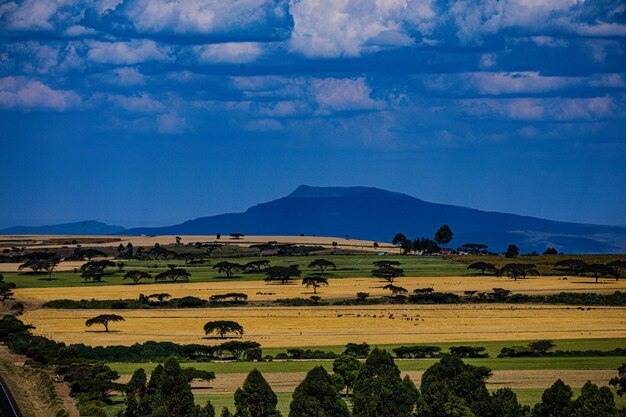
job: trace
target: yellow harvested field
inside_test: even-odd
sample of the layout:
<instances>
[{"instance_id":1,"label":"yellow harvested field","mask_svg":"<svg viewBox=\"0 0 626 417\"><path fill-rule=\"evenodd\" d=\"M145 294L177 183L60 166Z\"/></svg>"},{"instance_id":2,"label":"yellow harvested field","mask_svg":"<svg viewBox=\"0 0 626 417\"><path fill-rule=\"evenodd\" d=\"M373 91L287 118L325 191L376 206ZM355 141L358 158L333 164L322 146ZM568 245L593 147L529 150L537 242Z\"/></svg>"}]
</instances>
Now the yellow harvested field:
<instances>
[{"instance_id":1,"label":"yellow harvested field","mask_svg":"<svg viewBox=\"0 0 626 417\"><path fill-rule=\"evenodd\" d=\"M272 241L280 243L291 243L299 245L318 245L332 248L332 243L336 242L339 247L345 246L354 249L365 249L372 250L374 241L333 237L311 236L245 236L240 239L234 239L226 235L217 240L215 235L180 235L182 244L197 242L215 242L225 244L234 244L244 246ZM0 235L0 248L15 246L11 241L19 241L30 240L34 242L40 242L52 238L56 240L65 239L69 241L73 239L98 238L108 239L117 238L121 240L101 243L83 243L82 247L100 246L105 247L117 247L120 243L125 245L130 242L134 246L154 246L155 242L161 245L176 244L176 236L172 235L148 236L75 236L69 235L65 236L59 235ZM400 253L400 249L388 243L379 242L379 249L387 252ZM74 247L77 245L64 245L60 244L44 245L32 244L30 248L52 248L64 246Z\"/></svg>"},{"instance_id":2,"label":"yellow harvested field","mask_svg":"<svg viewBox=\"0 0 626 417\"><path fill-rule=\"evenodd\" d=\"M202 327L209 320L235 320L245 328L244 340L254 340L267 347L343 345L349 342L367 342L373 344L416 343L434 343L468 341L525 340L546 338L555 339L600 338L622 337L626 332L626 308L608 307L579 308L563 306L529 305L517 306L498 304L480 305L465 305L425 306L419 305L346 307L280 307L147 310L65 310L43 309L31 310L24 314L23 320L37 327L34 332L65 343L84 343L90 345L127 345L148 340L214 344L221 340L204 338ZM113 332L107 333L83 326L86 319L105 313L122 314L127 321L110 325Z\"/></svg>"},{"instance_id":3,"label":"yellow harvested field","mask_svg":"<svg viewBox=\"0 0 626 417\"><path fill-rule=\"evenodd\" d=\"M270 301L280 298L308 297L312 295L312 290L302 286L298 281L288 285L268 284L263 281L240 281L233 281L126 285L94 286L88 285L73 287L27 288L19 288L14 291L17 299L36 303L59 299L71 299L75 300L86 299L135 299L140 294L168 293L174 297L193 296L205 299L212 295L230 292L239 292L246 293L251 301ZM467 290L474 290L488 292L497 287L508 289L516 293L540 294L557 293L562 291L573 292L610 292L626 290L626 280L615 281L607 280L595 285L592 280L576 277L570 277L566 280L553 276L532 277L524 280L515 281L509 278L489 276L481 277L399 277L394 283L411 291L417 288L431 287L440 292L452 292L460 294ZM344 278L330 280L329 286L318 289L318 293L323 299L354 298L357 292L368 292L372 297L385 295L389 295L389 291L383 290L384 283L374 278Z\"/></svg>"},{"instance_id":4,"label":"yellow harvested field","mask_svg":"<svg viewBox=\"0 0 626 417\"><path fill-rule=\"evenodd\" d=\"M71 271L84 265L86 261L64 261L59 263L59 265L55 268L55 272L62 271ZM0 263L0 273L7 272L18 272L18 269L21 263ZM22 271L30 271L28 268Z\"/></svg>"}]
</instances>

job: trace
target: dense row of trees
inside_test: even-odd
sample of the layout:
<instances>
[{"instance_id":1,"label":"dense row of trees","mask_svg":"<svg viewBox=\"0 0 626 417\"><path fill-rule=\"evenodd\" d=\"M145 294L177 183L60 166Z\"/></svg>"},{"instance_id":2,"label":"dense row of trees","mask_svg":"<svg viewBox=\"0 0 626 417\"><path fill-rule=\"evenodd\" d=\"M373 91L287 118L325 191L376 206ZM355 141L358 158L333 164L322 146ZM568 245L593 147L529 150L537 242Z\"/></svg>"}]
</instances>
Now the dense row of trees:
<instances>
[{"instance_id":1,"label":"dense row of trees","mask_svg":"<svg viewBox=\"0 0 626 417\"><path fill-rule=\"evenodd\" d=\"M419 389L408 376L402 377L393 357L385 350L373 349L364 362L349 354L342 355L333 361L333 375L320 366L312 368L293 392L288 417L565 417L617 417L625 412L617 409L612 390L588 382L582 387L580 396L574 399L572 388L558 380L542 394L541 401L532 408L520 404L515 393L509 388L501 388L490 393L485 382L491 375L490 369L465 364L457 355L444 354L439 361L424 372ZM164 365L157 365L148 382L144 369L137 369L125 388L127 408L118 414L119 417L212 417L218 414L210 402L203 407L194 404L189 383L193 373L186 373L174 359L168 359ZM220 416L253 417L280 417L277 396L261 373L255 368L248 375L243 384L234 394L234 414L226 408L221 410ZM610 381L620 396L626 391L626 363L618 369L618 375ZM342 390L351 399L352 411L341 394ZM214 375L199 375L210 378Z\"/></svg>"}]
</instances>

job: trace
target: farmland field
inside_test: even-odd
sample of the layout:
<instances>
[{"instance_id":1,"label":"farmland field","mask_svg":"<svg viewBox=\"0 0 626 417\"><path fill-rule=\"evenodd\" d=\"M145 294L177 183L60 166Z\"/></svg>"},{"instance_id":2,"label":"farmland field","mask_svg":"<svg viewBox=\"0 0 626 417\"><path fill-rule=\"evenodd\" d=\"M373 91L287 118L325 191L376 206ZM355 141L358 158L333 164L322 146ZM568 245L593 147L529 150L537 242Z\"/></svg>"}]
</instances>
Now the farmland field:
<instances>
[{"instance_id":1,"label":"farmland field","mask_svg":"<svg viewBox=\"0 0 626 417\"><path fill-rule=\"evenodd\" d=\"M217 343L215 339L204 341L202 329L205 322L212 320L235 320L245 328L244 339L257 341L265 347L336 345L364 341L372 344L545 339L597 338L618 337L626 335L626 308L612 307L599 307L579 309L566 306L487 304L457 305L417 305L338 307L281 307L138 310L127 310L122 313L126 321L113 325L115 332L105 333L84 328L85 320L98 314L115 313L120 311L39 309L25 313L24 321L37 327L36 333L68 343L84 343L90 345L125 345L152 340L185 343Z\"/></svg>"}]
</instances>

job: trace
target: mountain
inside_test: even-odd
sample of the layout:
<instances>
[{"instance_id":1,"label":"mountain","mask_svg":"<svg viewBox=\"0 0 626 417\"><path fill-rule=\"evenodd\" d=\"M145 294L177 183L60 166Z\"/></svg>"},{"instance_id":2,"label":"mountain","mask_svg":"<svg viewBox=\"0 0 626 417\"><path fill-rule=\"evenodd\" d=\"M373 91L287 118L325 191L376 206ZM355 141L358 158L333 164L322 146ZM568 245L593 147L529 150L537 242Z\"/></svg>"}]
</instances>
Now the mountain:
<instances>
[{"instance_id":1,"label":"mountain","mask_svg":"<svg viewBox=\"0 0 626 417\"><path fill-rule=\"evenodd\" d=\"M0 235L108 235L120 233L124 231L123 227L114 225L110 225L100 222L91 220L89 221L77 222L54 225L38 226L16 226L0 230Z\"/></svg>"},{"instance_id":2,"label":"mountain","mask_svg":"<svg viewBox=\"0 0 626 417\"><path fill-rule=\"evenodd\" d=\"M123 234L138 235L207 235L219 233L227 234L237 232L253 235L295 235L342 236L383 241L390 241L395 233L402 232L408 237L432 237L437 228L443 224L448 224L455 233L451 246L458 246L464 243L481 243L489 245L490 250L503 251L508 244L516 244L525 252L536 250L540 252L551 246L567 253L605 253L626 252L626 227L608 226L559 222L532 217L484 211L464 207L427 202L405 194L367 187L312 187L302 185L286 197L251 207L243 213L226 214L200 218L169 227L127 229Z\"/></svg>"}]
</instances>

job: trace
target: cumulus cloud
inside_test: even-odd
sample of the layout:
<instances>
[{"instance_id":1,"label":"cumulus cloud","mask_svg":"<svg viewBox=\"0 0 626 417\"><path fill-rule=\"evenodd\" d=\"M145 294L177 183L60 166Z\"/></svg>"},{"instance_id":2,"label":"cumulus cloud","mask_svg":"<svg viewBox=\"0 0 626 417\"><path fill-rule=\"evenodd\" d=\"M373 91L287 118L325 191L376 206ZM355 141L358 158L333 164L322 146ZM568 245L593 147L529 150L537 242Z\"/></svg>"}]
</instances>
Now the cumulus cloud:
<instances>
[{"instance_id":1,"label":"cumulus cloud","mask_svg":"<svg viewBox=\"0 0 626 417\"><path fill-rule=\"evenodd\" d=\"M157 116L157 124L158 132L164 134L181 134L185 132L187 128L187 124L185 118L179 116L176 111L173 111Z\"/></svg>"},{"instance_id":2,"label":"cumulus cloud","mask_svg":"<svg viewBox=\"0 0 626 417\"><path fill-rule=\"evenodd\" d=\"M386 105L384 101L371 98L371 89L367 84L364 78L350 79L341 79L327 78L325 79L316 79L311 81L311 92L319 108L320 114L327 114L335 112L372 110L382 110Z\"/></svg>"},{"instance_id":3,"label":"cumulus cloud","mask_svg":"<svg viewBox=\"0 0 626 417\"><path fill-rule=\"evenodd\" d=\"M194 47L194 49L199 56L200 60L205 62L228 63L246 63L254 61L262 55L264 51L262 44L251 42L246 42L234 43L228 43L212 44Z\"/></svg>"},{"instance_id":4,"label":"cumulus cloud","mask_svg":"<svg viewBox=\"0 0 626 417\"><path fill-rule=\"evenodd\" d=\"M73 91L53 89L37 80L28 79L24 77L5 77L0 79L0 107L7 109L26 110L39 110L62 111L79 106L81 103L81 98Z\"/></svg>"},{"instance_id":5,"label":"cumulus cloud","mask_svg":"<svg viewBox=\"0 0 626 417\"><path fill-rule=\"evenodd\" d=\"M134 40L127 42L110 42L88 41L89 50L86 57L91 61L97 63L124 65L132 65L145 62L154 61L166 61L170 59L168 55L170 51L169 47L160 46L155 42L151 40Z\"/></svg>"},{"instance_id":6,"label":"cumulus cloud","mask_svg":"<svg viewBox=\"0 0 626 417\"><path fill-rule=\"evenodd\" d=\"M128 96L113 94L104 95L103 97L108 101L125 110L134 113L160 113L165 111L166 107L164 104L145 93L141 93L134 96Z\"/></svg>"},{"instance_id":7,"label":"cumulus cloud","mask_svg":"<svg viewBox=\"0 0 626 417\"><path fill-rule=\"evenodd\" d=\"M284 39L289 35L292 23L287 0L243 0L234 2L228 1L210 0L124 0L113 10L103 12L89 8L85 13L85 20L87 24L99 30L117 33L123 33L140 37L187 36L225 41L234 40Z\"/></svg>"}]
</instances>

